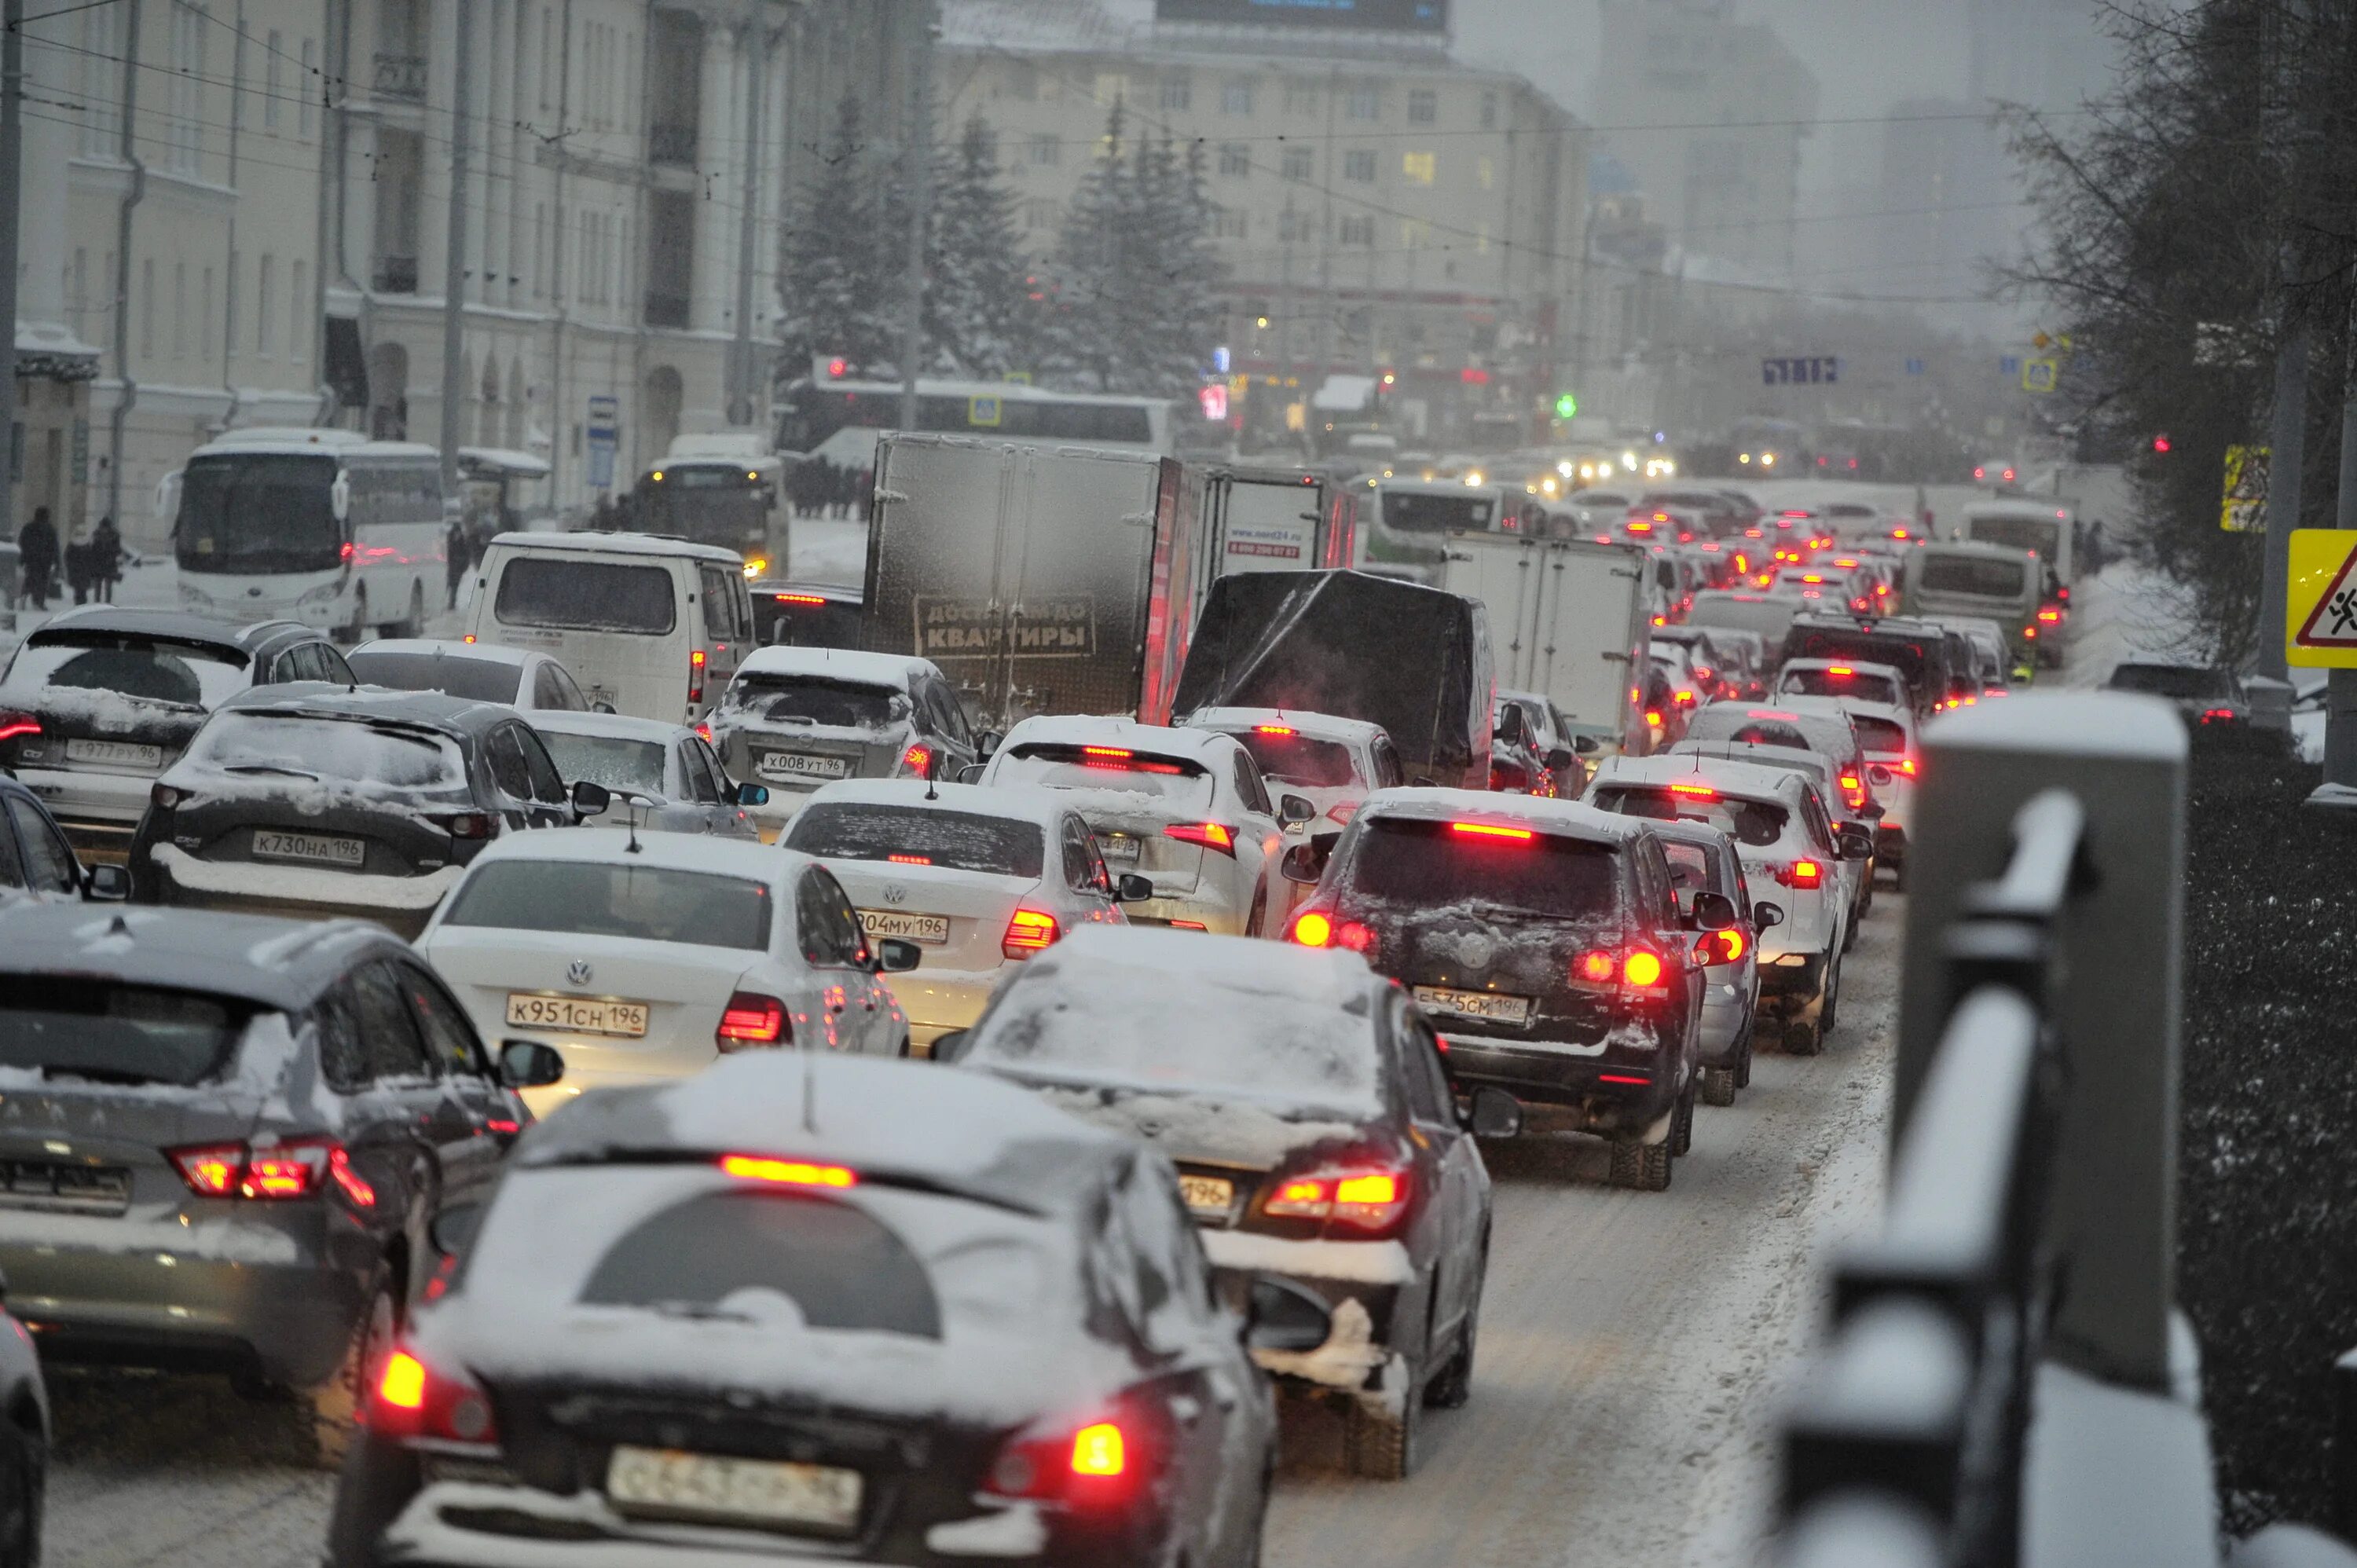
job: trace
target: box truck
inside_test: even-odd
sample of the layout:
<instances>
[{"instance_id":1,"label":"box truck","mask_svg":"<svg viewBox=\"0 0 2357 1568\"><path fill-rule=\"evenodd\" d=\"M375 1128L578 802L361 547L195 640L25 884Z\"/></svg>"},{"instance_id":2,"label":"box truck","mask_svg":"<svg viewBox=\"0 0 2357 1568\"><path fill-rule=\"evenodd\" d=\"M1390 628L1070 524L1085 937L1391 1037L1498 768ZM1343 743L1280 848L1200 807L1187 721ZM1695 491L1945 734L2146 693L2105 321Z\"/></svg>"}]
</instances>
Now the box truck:
<instances>
[{"instance_id":1,"label":"box truck","mask_svg":"<svg viewBox=\"0 0 2357 1568\"><path fill-rule=\"evenodd\" d=\"M1638 752L1644 733L1640 694L1652 606L1648 554L1640 546L1565 538L1538 539L1484 532L1453 532L1447 536L1439 585L1480 603L1486 610L1498 682L1504 689L1544 693L1571 723L1575 736L1605 748Z\"/></svg>"}]
</instances>

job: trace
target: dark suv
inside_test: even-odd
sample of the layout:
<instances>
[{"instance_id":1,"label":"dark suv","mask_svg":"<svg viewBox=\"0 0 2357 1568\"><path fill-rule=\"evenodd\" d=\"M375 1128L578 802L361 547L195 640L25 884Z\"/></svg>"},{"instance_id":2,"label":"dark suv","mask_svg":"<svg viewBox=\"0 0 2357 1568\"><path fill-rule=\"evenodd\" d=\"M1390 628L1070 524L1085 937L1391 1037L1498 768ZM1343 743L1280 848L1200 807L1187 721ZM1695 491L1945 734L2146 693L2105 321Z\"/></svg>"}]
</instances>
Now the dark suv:
<instances>
[{"instance_id":1,"label":"dark suv","mask_svg":"<svg viewBox=\"0 0 2357 1568\"><path fill-rule=\"evenodd\" d=\"M1398 789L1372 795L1336 845L1316 897L1293 917L1286 936L1302 945L1351 947L1375 970L1406 986L1442 1036L1457 1092L1491 1085L1506 1090L1533 1112L1532 1126L1598 1133L1611 1142L1614 1184L1660 1191L1689 1141L1700 1072L1706 978L1695 961L1696 930L1733 927L1737 913L1723 894L1697 893L1683 916L1660 835L1650 823L1572 803L1447 789ZM1314 874L1314 849L1304 845L1287 854L1286 875L1306 880Z\"/></svg>"},{"instance_id":2,"label":"dark suv","mask_svg":"<svg viewBox=\"0 0 2357 1568\"><path fill-rule=\"evenodd\" d=\"M1779 663L1799 659L1831 659L1892 665L1904 675L1912 706L1926 718L1938 712L1967 687L1975 694L1968 642L1962 634L1930 620L1893 617L1877 618L1813 614L1796 616L1785 636Z\"/></svg>"}]
</instances>

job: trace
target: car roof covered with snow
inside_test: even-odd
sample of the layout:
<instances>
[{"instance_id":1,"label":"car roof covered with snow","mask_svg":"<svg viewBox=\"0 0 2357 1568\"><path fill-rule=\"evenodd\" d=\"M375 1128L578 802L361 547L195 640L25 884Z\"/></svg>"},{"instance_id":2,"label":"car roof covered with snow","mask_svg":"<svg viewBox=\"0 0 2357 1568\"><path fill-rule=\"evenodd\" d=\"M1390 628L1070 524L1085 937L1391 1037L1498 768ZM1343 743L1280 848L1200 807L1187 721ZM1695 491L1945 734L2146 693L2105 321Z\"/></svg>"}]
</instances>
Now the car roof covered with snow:
<instances>
[{"instance_id":1,"label":"car roof covered with snow","mask_svg":"<svg viewBox=\"0 0 2357 1568\"><path fill-rule=\"evenodd\" d=\"M660 557L683 557L728 564L741 571L742 557L737 552L672 536L630 532L511 532L494 535L490 547L587 554L628 554Z\"/></svg>"},{"instance_id":2,"label":"car roof covered with snow","mask_svg":"<svg viewBox=\"0 0 2357 1568\"><path fill-rule=\"evenodd\" d=\"M953 783L929 783L918 779L852 779L826 783L812 793L801 806L797 820L815 807L830 804L853 804L976 814L1034 823L1051 834L1059 831L1064 819L1076 811L1071 791L1023 784L985 786Z\"/></svg>"},{"instance_id":3,"label":"car roof covered with snow","mask_svg":"<svg viewBox=\"0 0 2357 1568\"><path fill-rule=\"evenodd\" d=\"M436 691L401 691L378 687L350 687L334 682L297 682L270 684L237 693L221 704L221 712L261 712L396 724L440 731L453 736L479 734L495 725L519 717L509 704L451 696Z\"/></svg>"},{"instance_id":4,"label":"car roof covered with snow","mask_svg":"<svg viewBox=\"0 0 2357 1568\"><path fill-rule=\"evenodd\" d=\"M1367 798L1353 821L1354 825L1379 818L1421 821L1465 821L1520 826L1618 844L1626 843L1647 830L1644 822L1567 800L1483 790L1424 787L1379 789Z\"/></svg>"},{"instance_id":5,"label":"car roof covered with snow","mask_svg":"<svg viewBox=\"0 0 2357 1568\"><path fill-rule=\"evenodd\" d=\"M1837 669L1861 675L1894 680L1904 686L1905 674L1895 666L1873 661L1824 658L1796 658L1783 661L1781 673L1799 671L1825 671Z\"/></svg>"},{"instance_id":6,"label":"car roof covered with snow","mask_svg":"<svg viewBox=\"0 0 2357 1568\"><path fill-rule=\"evenodd\" d=\"M254 650L293 632L311 639L322 635L294 621L282 619L243 624L172 610L90 605L61 611L26 636L26 646L38 646L46 642L64 642L103 632L165 639L253 654Z\"/></svg>"},{"instance_id":7,"label":"car roof covered with snow","mask_svg":"<svg viewBox=\"0 0 2357 1568\"><path fill-rule=\"evenodd\" d=\"M1807 748L1839 757L1856 748L1856 736L1846 714L1841 712L1834 698L1813 698L1792 693L1780 693L1768 703L1715 702L1703 706L1688 722L1687 736L1700 740L1730 740L1752 730L1763 735L1779 728L1787 729L1808 743Z\"/></svg>"},{"instance_id":8,"label":"car roof covered with snow","mask_svg":"<svg viewBox=\"0 0 2357 1568\"><path fill-rule=\"evenodd\" d=\"M468 872L493 863L519 860L578 863L690 871L780 884L813 862L811 857L781 846L757 846L746 841L699 833L641 830L635 836L637 850L630 849L630 839L620 832L554 831L504 833L491 841L468 864ZM614 828L621 827L617 807L608 814Z\"/></svg>"},{"instance_id":9,"label":"car roof covered with snow","mask_svg":"<svg viewBox=\"0 0 2357 1568\"><path fill-rule=\"evenodd\" d=\"M1386 736L1383 726L1372 722L1302 710L1249 707L1206 707L1186 715L1182 726L1234 734L1267 725L1290 728L1303 737L1370 746Z\"/></svg>"},{"instance_id":10,"label":"car roof covered with snow","mask_svg":"<svg viewBox=\"0 0 2357 1568\"><path fill-rule=\"evenodd\" d=\"M939 677L939 670L931 660L916 656L814 647L770 646L751 651L738 668L737 679L758 676L804 675L881 686L905 692L920 677Z\"/></svg>"},{"instance_id":11,"label":"car roof covered with snow","mask_svg":"<svg viewBox=\"0 0 2357 1568\"><path fill-rule=\"evenodd\" d=\"M536 650L454 639L375 639L350 650L347 657L362 654L381 654L462 659L522 667L549 657Z\"/></svg>"},{"instance_id":12,"label":"car roof covered with snow","mask_svg":"<svg viewBox=\"0 0 2357 1568\"><path fill-rule=\"evenodd\" d=\"M1726 795L1797 808L1810 786L1804 773L1792 768L1689 752L1675 752L1640 759L1620 756L1603 760L1590 785L1591 792L1613 786L1665 789L1679 783L1702 782Z\"/></svg>"},{"instance_id":13,"label":"car roof covered with snow","mask_svg":"<svg viewBox=\"0 0 2357 1568\"><path fill-rule=\"evenodd\" d=\"M1024 746L1110 746L1198 762L1208 768L1225 761L1240 745L1230 734L1205 729L1148 725L1125 717L1085 715L1037 715L1021 721L1006 733L999 750L1009 753Z\"/></svg>"},{"instance_id":14,"label":"car roof covered with snow","mask_svg":"<svg viewBox=\"0 0 2357 1568\"><path fill-rule=\"evenodd\" d=\"M1711 757L1804 775L1823 787L1830 787L1836 764L1823 753L1760 743L1683 738L1663 756L1686 757Z\"/></svg>"},{"instance_id":15,"label":"car roof covered with snow","mask_svg":"<svg viewBox=\"0 0 2357 1568\"><path fill-rule=\"evenodd\" d=\"M305 1007L350 967L356 954L380 947L389 952L407 950L407 945L373 922L353 919L314 921L215 911L139 906L104 906L24 901L0 903L0 973L63 974L238 997L281 1012Z\"/></svg>"},{"instance_id":16,"label":"car roof covered with snow","mask_svg":"<svg viewBox=\"0 0 2357 1568\"><path fill-rule=\"evenodd\" d=\"M526 721L536 732L673 745L694 733L688 725L625 714L565 710L535 710L525 715Z\"/></svg>"}]
</instances>

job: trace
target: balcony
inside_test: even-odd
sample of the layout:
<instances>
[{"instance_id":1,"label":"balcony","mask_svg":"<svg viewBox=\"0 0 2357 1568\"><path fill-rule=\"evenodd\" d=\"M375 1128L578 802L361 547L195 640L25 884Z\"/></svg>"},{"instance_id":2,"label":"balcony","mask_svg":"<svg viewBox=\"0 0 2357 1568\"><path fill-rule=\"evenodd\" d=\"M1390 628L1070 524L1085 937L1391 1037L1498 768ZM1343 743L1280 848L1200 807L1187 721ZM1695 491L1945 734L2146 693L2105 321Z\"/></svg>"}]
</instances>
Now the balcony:
<instances>
[{"instance_id":1,"label":"balcony","mask_svg":"<svg viewBox=\"0 0 2357 1568\"><path fill-rule=\"evenodd\" d=\"M651 164L692 167L695 165L698 148L698 127L693 124L658 124L650 126L648 156Z\"/></svg>"},{"instance_id":2,"label":"balcony","mask_svg":"<svg viewBox=\"0 0 2357 1568\"><path fill-rule=\"evenodd\" d=\"M672 293L650 288L645 295L645 322L649 327L683 328L690 325L690 296L684 293Z\"/></svg>"},{"instance_id":3,"label":"balcony","mask_svg":"<svg viewBox=\"0 0 2357 1568\"><path fill-rule=\"evenodd\" d=\"M373 55L372 92L379 97L422 103L426 94L428 63L426 56L381 52Z\"/></svg>"},{"instance_id":4,"label":"balcony","mask_svg":"<svg viewBox=\"0 0 2357 1568\"><path fill-rule=\"evenodd\" d=\"M374 292L384 294L414 295L418 285L418 260L415 256L382 255L377 258L371 272L371 287Z\"/></svg>"}]
</instances>

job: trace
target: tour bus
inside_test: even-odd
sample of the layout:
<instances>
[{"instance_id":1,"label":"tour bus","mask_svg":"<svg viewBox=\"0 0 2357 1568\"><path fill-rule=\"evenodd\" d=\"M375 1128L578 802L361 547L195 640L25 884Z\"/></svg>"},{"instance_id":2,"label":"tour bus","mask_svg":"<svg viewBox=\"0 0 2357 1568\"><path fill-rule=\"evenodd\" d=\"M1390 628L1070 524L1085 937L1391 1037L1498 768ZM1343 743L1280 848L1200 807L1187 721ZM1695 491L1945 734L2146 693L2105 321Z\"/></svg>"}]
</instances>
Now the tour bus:
<instances>
[{"instance_id":1,"label":"tour bus","mask_svg":"<svg viewBox=\"0 0 2357 1568\"><path fill-rule=\"evenodd\" d=\"M918 430L1006 439L1032 446L1110 448L1176 456L1176 432L1189 410L1163 398L1056 392L1023 383L920 378ZM780 402L779 450L858 471L872 468L877 438L901 424L902 390L900 381L822 375L788 385Z\"/></svg>"},{"instance_id":2,"label":"tour bus","mask_svg":"<svg viewBox=\"0 0 2357 1568\"><path fill-rule=\"evenodd\" d=\"M241 621L288 618L357 641L373 626L389 637L416 636L446 591L445 510L438 453L427 445L377 441L345 430L260 427L232 432L199 448L157 488L156 511L170 521L183 608Z\"/></svg>"},{"instance_id":3,"label":"tour bus","mask_svg":"<svg viewBox=\"0 0 2357 1568\"><path fill-rule=\"evenodd\" d=\"M788 560L791 504L784 460L770 447L766 436L744 433L718 433L676 436L666 455L646 465L634 489L634 510L629 524L634 531L671 536L737 552L745 558L748 574L759 576L774 564L782 571Z\"/></svg>"}]
</instances>

